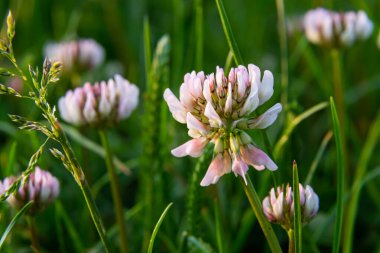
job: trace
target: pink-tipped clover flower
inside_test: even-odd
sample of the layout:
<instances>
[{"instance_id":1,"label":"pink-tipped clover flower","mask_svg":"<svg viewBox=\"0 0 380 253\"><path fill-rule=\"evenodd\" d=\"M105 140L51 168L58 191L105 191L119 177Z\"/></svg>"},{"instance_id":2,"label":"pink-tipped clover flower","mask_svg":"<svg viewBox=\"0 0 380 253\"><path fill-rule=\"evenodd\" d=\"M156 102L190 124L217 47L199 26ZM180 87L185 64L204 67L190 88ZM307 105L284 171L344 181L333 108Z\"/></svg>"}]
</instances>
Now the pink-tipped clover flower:
<instances>
[{"instance_id":1,"label":"pink-tipped clover flower","mask_svg":"<svg viewBox=\"0 0 380 253\"><path fill-rule=\"evenodd\" d=\"M139 91L136 85L132 84L121 76L116 74L112 80L112 78L107 81L102 81L93 85L87 83L82 87L78 87L73 90L69 90L58 102L58 107L62 118L67 122L77 126L89 125L94 126L108 126L128 117L136 107L138 103Z\"/></svg>"},{"instance_id":2,"label":"pink-tipped clover flower","mask_svg":"<svg viewBox=\"0 0 380 253\"><path fill-rule=\"evenodd\" d=\"M232 171L236 175L241 175L246 182L245 176L249 165L260 171L266 168L270 170L276 170L277 166L265 153L254 144L250 137L244 130L253 129L264 129L271 125L276 119L282 108L281 104L277 103L260 116L256 117L251 115L258 107L268 101L273 93L273 76L271 72L266 70L262 77L260 69L251 63L247 68L243 66L232 68L226 77L223 70L217 66L216 72L206 76L203 72L192 72L185 75L183 84L181 85L179 99L174 95L170 89L165 90L164 97L175 120L182 124L186 124L188 129L188 135L193 139L172 150L173 155L179 157L188 156L199 157L208 143L212 142L214 146L214 157L201 183L201 187L216 183L221 176Z\"/></svg>"}]
</instances>

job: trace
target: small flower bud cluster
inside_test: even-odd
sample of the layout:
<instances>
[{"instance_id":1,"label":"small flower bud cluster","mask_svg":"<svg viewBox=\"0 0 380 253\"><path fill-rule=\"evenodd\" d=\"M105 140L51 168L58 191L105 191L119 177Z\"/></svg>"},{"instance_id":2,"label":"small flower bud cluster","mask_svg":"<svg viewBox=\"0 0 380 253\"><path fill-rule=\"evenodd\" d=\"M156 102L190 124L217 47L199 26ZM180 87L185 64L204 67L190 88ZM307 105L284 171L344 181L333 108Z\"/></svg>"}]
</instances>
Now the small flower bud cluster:
<instances>
[{"instance_id":1,"label":"small flower bud cluster","mask_svg":"<svg viewBox=\"0 0 380 253\"><path fill-rule=\"evenodd\" d=\"M115 75L114 79L110 79L107 81L102 81L93 85L86 83L83 87L79 87L73 90L69 90L59 101L58 106L62 118L67 122L78 126L82 125L105 126L111 125L125 118L129 117L132 112L136 107L138 103L139 90L136 85L130 83L120 75Z\"/></svg>"},{"instance_id":2,"label":"small flower bud cluster","mask_svg":"<svg viewBox=\"0 0 380 253\"><path fill-rule=\"evenodd\" d=\"M311 43L331 47L350 47L355 41L367 39L371 34L373 29L373 24L364 11L352 12L354 11L346 12L340 12L340 13L321 8L317 8L306 13L304 20L304 28L306 36Z\"/></svg>"},{"instance_id":3,"label":"small flower bud cluster","mask_svg":"<svg viewBox=\"0 0 380 253\"><path fill-rule=\"evenodd\" d=\"M12 206L18 209L20 209L26 204L33 199L34 203L29 211L32 215L42 210L49 204L55 200L59 193L59 183L56 177L55 177L50 173L41 169L38 167L36 167L34 172L30 173L29 179L24 185L20 186L20 188L7 198L7 202ZM2 194L12 185L16 178L12 176L4 179L0 184L0 194Z\"/></svg>"},{"instance_id":4,"label":"small flower bud cluster","mask_svg":"<svg viewBox=\"0 0 380 253\"><path fill-rule=\"evenodd\" d=\"M203 187L217 182L221 176L232 171L244 178L250 164L259 171L265 168L272 170L278 169L275 163L261 150L254 145L251 139L243 130L248 129L264 129L273 123L282 109L281 105L277 103L260 116L255 118L251 116L257 107L269 100L273 93L273 74L269 71L265 71L262 78L260 69L251 63L247 68L243 66L232 68L226 77L222 68L217 67L216 72L206 76L203 71L198 73L194 71L185 75L184 82L180 88L179 101L169 88L165 90L164 97L174 118L182 124L187 124L189 136L193 139L172 150L172 154L178 157L189 155L193 157L199 157L206 145L210 142L214 143L214 158L209 167L206 174L201 183Z\"/></svg>"},{"instance_id":5,"label":"small flower bud cluster","mask_svg":"<svg viewBox=\"0 0 380 253\"><path fill-rule=\"evenodd\" d=\"M270 222L279 224L287 230L293 229L294 225L294 201L292 187L288 185L284 189L284 186L278 187L276 189L272 188L269 195L264 199L262 204L264 213ZM303 224L307 223L317 214L319 207L319 199L317 195L308 184L305 189L300 183L299 186L300 196L301 216L301 220Z\"/></svg>"},{"instance_id":6,"label":"small flower bud cluster","mask_svg":"<svg viewBox=\"0 0 380 253\"><path fill-rule=\"evenodd\" d=\"M48 44L45 48L45 57L54 60L62 62L64 71L67 72L82 70L90 70L98 66L103 63L105 56L104 50L102 46L98 44L95 40L91 39L78 39L80 40L75 40L58 43L54 43Z\"/></svg>"}]
</instances>

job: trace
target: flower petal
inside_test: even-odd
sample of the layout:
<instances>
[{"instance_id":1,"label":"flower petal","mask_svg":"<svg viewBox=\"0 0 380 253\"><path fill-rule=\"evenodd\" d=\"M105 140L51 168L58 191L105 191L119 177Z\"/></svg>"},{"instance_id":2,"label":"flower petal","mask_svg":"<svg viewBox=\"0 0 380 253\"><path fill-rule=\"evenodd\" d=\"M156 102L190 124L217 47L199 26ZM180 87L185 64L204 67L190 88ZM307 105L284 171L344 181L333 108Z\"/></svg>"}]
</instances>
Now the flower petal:
<instances>
[{"instance_id":1,"label":"flower petal","mask_svg":"<svg viewBox=\"0 0 380 253\"><path fill-rule=\"evenodd\" d=\"M243 107L239 113L239 116L242 116L247 115L251 113L257 108L259 104L258 89L258 82L254 81L252 81L249 95L244 104Z\"/></svg>"},{"instance_id":2,"label":"flower petal","mask_svg":"<svg viewBox=\"0 0 380 253\"><path fill-rule=\"evenodd\" d=\"M264 72L263 78L259 86L259 90L258 94L259 98L259 105L261 105L270 99L273 94L274 90L273 89L274 80L273 75L270 71L266 70Z\"/></svg>"},{"instance_id":3,"label":"flower petal","mask_svg":"<svg viewBox=\"0 0 380 253\"><path fill-rule=\"evenodd\" d=\"M224 154L220 153L218 153L214 159L212 161L205 175L200 184L202 186L208 186L208 185L217 183L220 177L227 173L231 172L231 162L229 154L226 151Z\"/></svg>"},{"instance_id":4,"label":"flower petal","mask_svg":"<svg viewBox=\"0 0 380 253\"><path fill-rule=\"evenodd\" d=\"M209 119L210 125L212 127L221 127L223 124L218 114L215 110L211 103L209 102L207 102L205 109L204 115Z\"/></svg>"},{"instance_id":5,"label":"flower petal","mask_svg":"<svg viewBox=\"0 0 380 253\"><path fill-rule=\"evenodd\" d=\"M164 98L166 102L168 105L169 109L173 116L175 120L179 121L178 122L183 124L186 123L186 112L187 112L185 108L180 102L177 98L172 92L171 90L167 88L164 93Z\"/></svg>"},{"instance_id":6,"label":"flower petal","mask_svg":"<svg viewBox=\"0 0 380 253\"><path fill-rule=\"evenodd\" d=\"M241 156L243 161L248 164L252 166L256 169L259 170L263 170L264 166L268 169L273 171L277 169L278 167L277 166L266 153L261 150L261 149L257 148L251 144L249 144L245 147L241 147L240 150Z\"/></svg>"},{"instance_id":7,"label":"flower petal","mask_svg":"<svg viewBox=\"0 0 380 253\"><path fill-rule=\"evenodd\" d=\"M248 128L251 129L262 129L266 128L272 124L276 120L279 113L281 112L282 108L281 104L279 103L277 103L266 111L266 112L257 118L255 119L249 120L248 124Z\"/></svg>"},{"instance_id":8,"label":"flower petal","mask_svg":"<svg viewBox=\"0 0 380 253\"><path fill-rule=\"evenodd\" d=\"M200 137L200 138L193 139L172 150L171 152L174 156L179 157L183 157L188 155L194 157L198 157L202 154L204 147L208 144L209 140L208 139L204 137Z\"/></svg>"},{"instance_id":9,"label":"flower petal","mask_svg":"<svg viewBox=\"0 0 380 253\"><path fill-rule=\"evenodd\" d=\"M236 157L233 162L232 166L232 170L235 174L236 175L241 175L239 176L243 177L245 183L247 186L247 181L245 175L246 174L248 170L248 166L240 157Z\"/></svg>"},{"instance_id":10,"label":"flower petal","mask_svg":"<svg viewBox=\"0 0 380 253\"><path fill-rule=\"evenodd\" d=\"M199 137L207 135L209 128L206 126L201 122L194 116L189 112L188 111L186 119L188 130L189 128L188 135L194 138L199 138Z\"/></svg>"}]
</instances>

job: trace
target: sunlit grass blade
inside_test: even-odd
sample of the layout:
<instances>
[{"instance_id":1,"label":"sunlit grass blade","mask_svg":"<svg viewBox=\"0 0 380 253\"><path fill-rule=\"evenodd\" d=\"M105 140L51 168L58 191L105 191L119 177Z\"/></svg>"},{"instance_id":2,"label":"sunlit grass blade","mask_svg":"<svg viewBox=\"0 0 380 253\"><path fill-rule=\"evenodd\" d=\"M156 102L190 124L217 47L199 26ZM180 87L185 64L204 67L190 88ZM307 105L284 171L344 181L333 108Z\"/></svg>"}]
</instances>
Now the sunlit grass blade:
<instances>
[{"instance_id":1,"label":"sunlit grass blade","mask_svg":"<svg viewBox=\"0 0 380 253\"><path fill-rule=\"evenodd\" d=\"M219 253L223 253L224 252L223 239L222 233L221 220L219 206L219 204L215 199L214 203L214 207L215 223L215 227L216 235L218 250Z\"/></svg>"},{"instance_id":2,"label":"sunlit grass blade","mask_svg":"<svg viewBox=\"0 0 380 253\"><path fill-rule=\"evenodd\" d=\"M1 250L7 237L17 222L29 209L33 203L33 201L30 201L19 211L17 213L11 221L5 230L1 237L0 242L0 250Z\"/></svg>"},{"instance_id":3,"label":"sunlit grass blade","mask_svg":"<svg viewBox=\"0 0 380 253\"><path fill-rule=\"evenodd\" d=\"M239 181L240 180L252 208L253 212L254 212L263 232L266 238L270 248L273 252L282 252L280 245L271 225L268 221L263 212L262 207L261 201L258 196L254 187L248 175L246 175L247 183L247 185L242 177L239 177Z\"/></svg>"},{"instance_id":4,"label":"sunlit grass blade","mask_svg":"<svg viewBox=\"0 0 380 253\"><path fill-rule=\"evenodd\" d=\"M218 10L219 14L222 24L225 35L230 49L233 53L236 65L243 64L244 64L243 60L240 54L237 44L233 35L231 27L225 10L222 0L215 0Z\"/></svg>"},{"instance_id":5,"label":"sunlit grass blade","mask_svg":"<svg viewBox=\"0 0 380 253\"><path fill-rule=\"evenodd\" d=\"M200 71L202 69L203 63L203 0L196 0L194 1L195 7L195 37L196 41L195 46L196 47L195 52L195 66L196 70Z\"/></svg>"},{"instance_id":6,"label":"sunlit grass blade","mask_svg":"<svg viewBox=\"0 0 380 253\"><path fill-rule=\"evenodd\" d=\"M334 101L334 100L331 96L330 101L331 113L332 115L333 131L335 139L337 152L337 196L336 207L337 205L336 214L336 219L334 235L333 248L333 253L337 253L339 252L341 237L343 219L344 187L344 182L345 178L344 169L344 160L343 155L341 135L340 126L339 120Z\"/></svg>"},{"instance_id":7,"label":"sunlit grass blade","mask_svg":"<svg viewBox=\"0 0 380 253\"><path fill-rule=\"evenodd\" d=\"M170 208L173 204L174 203L169 203L169 204L165 209L161 215L154 229L149 242L149 246L147 251L148 253L152 253L153 249L154 242L157 234L161 225L167 214Z\"/></svg>"},{"instance_id":8,"label":"sunlit grass blade","mask_svg":"<svg viewBox=\"0 0 380 253\"><path fill-rule=\"evenodd\" d=\"M279 154L280 154L283 147L287 142L289 138L296 126L297 126L304 120L308 118L317 112L327 107L329 103L325 102L322 102L310 108L293 119L285 130L284 133L276 144L274 150L274 158L278 158Z\"/></svg>"},{"instance_id":9,"label":"sunlit grass blade","mask_svg":"<svg viewBox=\"0 0 380 253\"><path fill-rule=\"evenodd\" d=\"M354 240L353 236L355 221L359 200L361 187L360 186L363 180L363 178L367 170L368 164L372 156L375 147L379 140L380 136L380 111L375 120L370 127L369 133L366 140L363 148L359 158L357 169L355 170L354 181L352 188L352 194L348 205L347 212L347 216L345 224L345 230L343 239L343 252L346 253L352 252L352 244Z\"/></svg>"},{"instance_id":10,"label":"sunlit grass blade","mask_svg":"<svg viewBox=\"0 0 380 253\"><path fill-rule=\"evenodd\" d=\"M302 253L302 230L301 211L300 198L299 183L298 170L297 165L295 160L293 163L293 187L294 201L293 199L294 205L294 252L297 253Z\"/></svg>"},{"instance_id":11,"label":"sunlit grass blade","mask_svg":"<svg viewBox=\"0 0 380 253\"><path fill-rule=\"evenodd\" d=\"M318 165L322 158L322 156L326 148L332 137L332 131L328 131L324 137L319 148L315 157L310 167L310 169L307 176L305 181L305 185L310 185L310 183L313 178L315 171L316 170Z\"/></svg>"}]
</instances>

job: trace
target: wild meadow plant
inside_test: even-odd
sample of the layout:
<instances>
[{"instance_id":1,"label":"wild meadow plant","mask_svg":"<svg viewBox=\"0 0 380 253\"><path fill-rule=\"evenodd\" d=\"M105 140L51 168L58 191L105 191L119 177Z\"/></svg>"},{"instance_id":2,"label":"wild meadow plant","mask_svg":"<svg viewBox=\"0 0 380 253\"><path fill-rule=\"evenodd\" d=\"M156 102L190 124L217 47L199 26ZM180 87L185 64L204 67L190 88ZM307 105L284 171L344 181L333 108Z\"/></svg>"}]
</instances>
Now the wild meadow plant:
<instances>
[{"instance_id":1,"label":"wild meadow plant","mask_svg":"<svg viewBox=\"0 0 380 253\"><path fill-rule=\"evenodd\" d=\"M366 10L340 12L319 8L307 11L311 6L299 3L304 11L290 37L287 25L287 10L296 7L282 0L237 5L217 0L210 6L201 0L194 1L191 14L188 3L180 1L137 4L132 9L113 0L99 5L97 11L105 11L104 21L80 12L94 8L83 3L70 13L67 30L61 42L47 44L41 36L38 53L28 48L28 57L14 53L14 47L19 50L14 17L21 20L17 35L23 37L23 11L8 12L4 37L0 40L1 74L1 112L28 133L18 132L7 120L0 117L0 138L5 143L0 150L1 182L0 229L0 249L5 252L33 251L38 252L264 252L364 252L379 250L378 193L377 180L379 168L369 169L380 161L374 156L380 134L380 116L372 117L377 100L368 94L378 90L376 71L369 66L350 66L352 54L371 56L369 45L376 46L371 37L373 29L377 26L376 13L369 3L352 4ZM52 16L54 29L68 16L57 2L57 12ZM99 35L91 39L78 39L87 27ZM266 13L275 13L274 4L277 10L277 28L264 22L274 22ZM37 63L42 50L46 58L41 69L31 66ZM122 64L108 65L111 58L118 58ZM150 15L135 21L142 10ZM160 7L160 20L156 20L156 7ZM164 10L170 6L172 21ZM169 32L156 40L161 30ZM364 226L369 235L359 234ZM363 109L356 111L356 104L363 104ZM34 26L36 32L47 28ZM241 16L232 11L241 8ZM170 29L160 27L170 22ZM336 145L329 145L333 135Z\"/></svg>"}]
</instances>

